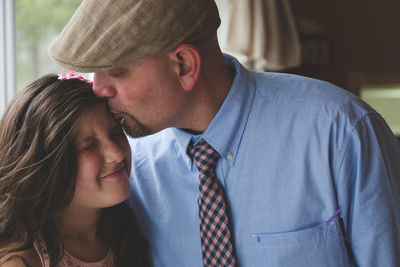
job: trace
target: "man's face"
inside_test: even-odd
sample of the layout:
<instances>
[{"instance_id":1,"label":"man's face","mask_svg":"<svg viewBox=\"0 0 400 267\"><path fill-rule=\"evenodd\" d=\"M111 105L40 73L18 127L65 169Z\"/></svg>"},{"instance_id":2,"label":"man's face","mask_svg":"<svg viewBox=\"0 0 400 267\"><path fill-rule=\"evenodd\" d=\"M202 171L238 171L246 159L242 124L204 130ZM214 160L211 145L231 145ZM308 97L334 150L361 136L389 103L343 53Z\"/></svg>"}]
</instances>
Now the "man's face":
<instances>
[{"instance_id":1,"label":"man's face","mask_svg":"<svg viewBox=\"0 0 400 267\"><path fill-rule=\"evenodd\" d=\"M169 127L178 127L185 115L186 108L189 108L188 94L182 88L177 77L176 70L171 62L168 52L162 54L141 59L126 64L120 65L105 71L95 73L93 89L94 93L99 97L106 97L110 110L117 119L122 119L125 132L132 137L139 137L154 133Z\"/></svg>"}]
</instances>

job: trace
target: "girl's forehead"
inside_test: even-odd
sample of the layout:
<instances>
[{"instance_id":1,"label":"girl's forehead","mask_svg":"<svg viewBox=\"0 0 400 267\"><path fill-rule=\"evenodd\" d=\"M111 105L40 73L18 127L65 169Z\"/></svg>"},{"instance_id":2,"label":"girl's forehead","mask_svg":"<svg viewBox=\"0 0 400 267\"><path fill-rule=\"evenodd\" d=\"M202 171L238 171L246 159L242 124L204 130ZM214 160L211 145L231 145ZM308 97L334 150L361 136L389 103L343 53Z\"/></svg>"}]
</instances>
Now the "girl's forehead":
<instances>
[{"instance_id":1,"label":"girl's forehead","mask_svg":"<svg viewBox=\"0 0 400 267\"><path fill-rule=\"evenodd\" d=\"M105 103L101 102L101 103L94 105L83 112L80 117L78 125L76 131L76 139L83 136L88 135L92 135L98 132L107 132L110 128L117 127L118 123L109 111Z\"/></svg>"},{"instance_id":2,"label":"girl's forehead","mask_svg":"<svg viewBox=\"0 0 400 267\"><path fill-rule=\"evenodd\" d=\"M81 134L82 133L87 132L92 129L98 124L104 123L108 116L111 116L106 112L108 112L104 104L97 104L92 106L91 106L84 110L80 115L78 119L78 122L76 130L77 135Z\"/></svg>"}]
</instances>

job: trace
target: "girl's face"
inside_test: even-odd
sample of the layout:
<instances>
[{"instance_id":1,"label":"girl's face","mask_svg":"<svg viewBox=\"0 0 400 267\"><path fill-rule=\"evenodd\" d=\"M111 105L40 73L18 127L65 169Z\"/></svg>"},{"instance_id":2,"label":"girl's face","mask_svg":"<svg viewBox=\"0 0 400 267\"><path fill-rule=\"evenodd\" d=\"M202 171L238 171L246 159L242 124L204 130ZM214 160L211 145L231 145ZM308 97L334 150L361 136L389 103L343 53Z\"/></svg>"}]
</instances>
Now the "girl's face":
<instances>
[{"instance_id":1,"label":"girl's face","mask_svg":"<svg viewBox=\"0 0 400 267\"><path fill-rule=\"evenodd\" d=\"M76 208L100 208L109 207L118 204L127 199L130 193L129 175L130 171L130 147L120 125L108 111L105 104L97 104L84 113L81 117L78 126L75 139L75 146L77 153L77 171L75 192L72 201L69 206Z\"/></svg>"}]
</instances>

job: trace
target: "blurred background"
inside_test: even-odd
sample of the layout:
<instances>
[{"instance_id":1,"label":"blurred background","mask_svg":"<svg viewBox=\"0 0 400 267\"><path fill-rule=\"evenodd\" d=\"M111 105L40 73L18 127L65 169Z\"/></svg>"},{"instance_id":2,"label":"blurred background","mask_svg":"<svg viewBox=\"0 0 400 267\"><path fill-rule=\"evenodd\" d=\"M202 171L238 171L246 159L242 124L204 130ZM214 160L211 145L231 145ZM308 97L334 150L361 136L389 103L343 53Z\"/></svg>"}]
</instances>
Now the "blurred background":
<instances>
[{"instance_id":1,"label":"blurred background","mask_svg":"<svg viewBox=\"0 0 400 267\"><path fill-rule=\"evenodd\" d=\"M218 31L219 40L223 50L236 56L243 64L252 69L264 71L277 71L303 75L328 81L344 88L361 97L381 113L395 134L400 137L400 52L400 35L396 30L400 23L400 0L354 0L350 1L340 0L331 1L321 0L216 0L221 15L222 23ZM57 73L63 70L47 57L47 48L64 26L82 0L1 0L0 8L0 115L16 91L34 79L46 73ZM83 31L82 38L86 38Z\"/></svg>"}]
</instances>

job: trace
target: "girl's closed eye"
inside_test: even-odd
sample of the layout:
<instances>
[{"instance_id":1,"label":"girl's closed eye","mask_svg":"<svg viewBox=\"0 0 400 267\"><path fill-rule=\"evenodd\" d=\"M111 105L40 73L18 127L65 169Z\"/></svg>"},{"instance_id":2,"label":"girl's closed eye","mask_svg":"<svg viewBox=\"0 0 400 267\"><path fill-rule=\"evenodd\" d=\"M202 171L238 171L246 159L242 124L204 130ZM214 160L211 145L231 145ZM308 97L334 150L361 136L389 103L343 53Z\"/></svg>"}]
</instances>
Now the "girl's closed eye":
<instances>
[{"instance_id":1,"label":"girl's closed eye","mask_svg":"<svg viewBox=\"0 0 400 267\"><path fill-rule=\"evenodd\" d=\"M98 143L97 142L93 142L91 143L84 148L84 150L93 150L97 148L98 147Z\"/></svg>"},{"instance_id":2,"label":"girl's closed eye","mask_svg":"<svg viewBox=\"0 0 400 267\"><path fill-rule=\"evenodd\" d=\"M81 145L79 150L77 151L86 151L95 150L98 146L98 142L95 140L91 140L86 142Z\"/></svg>"}]
</instances>

